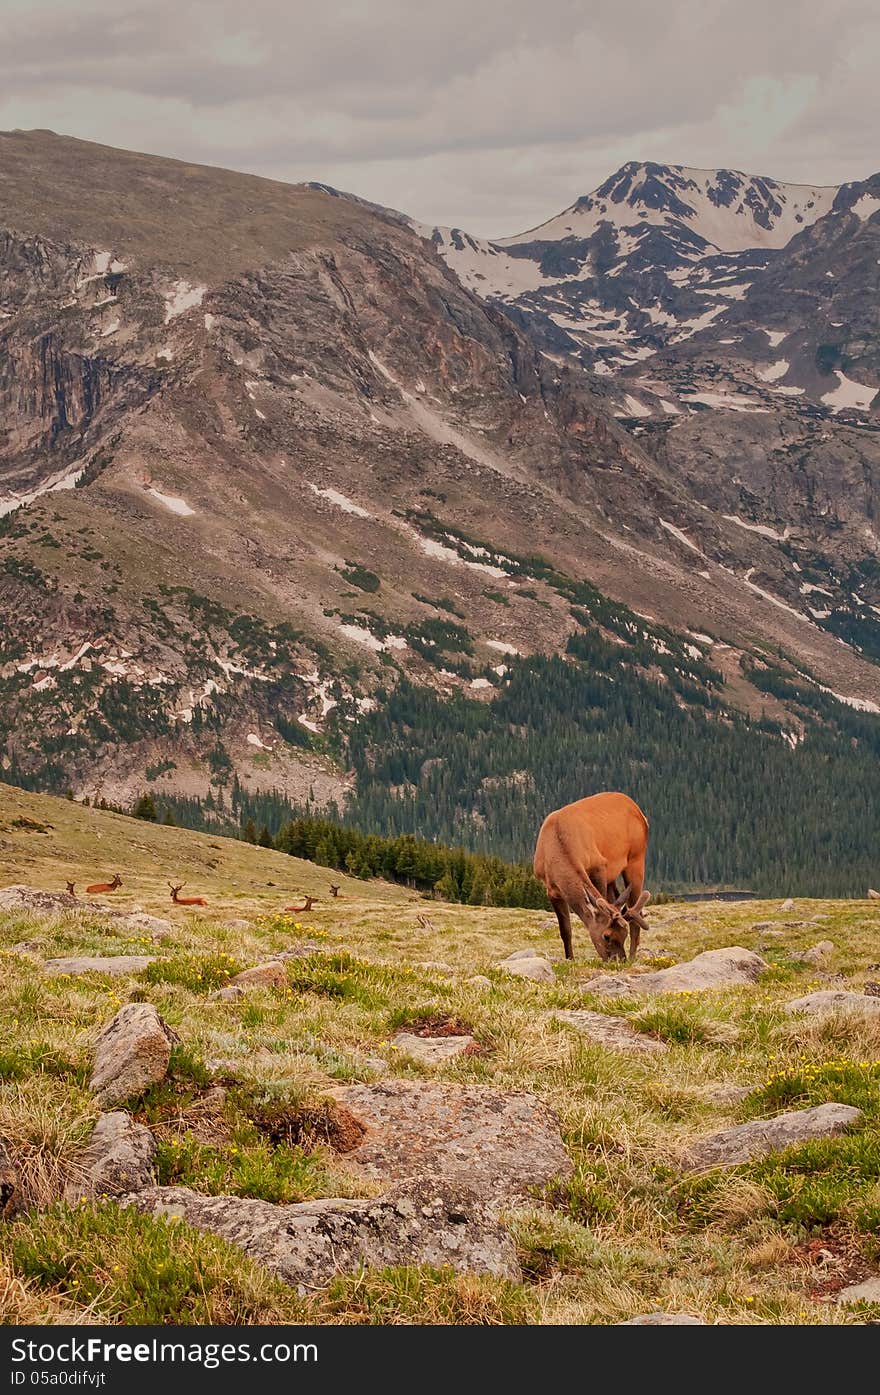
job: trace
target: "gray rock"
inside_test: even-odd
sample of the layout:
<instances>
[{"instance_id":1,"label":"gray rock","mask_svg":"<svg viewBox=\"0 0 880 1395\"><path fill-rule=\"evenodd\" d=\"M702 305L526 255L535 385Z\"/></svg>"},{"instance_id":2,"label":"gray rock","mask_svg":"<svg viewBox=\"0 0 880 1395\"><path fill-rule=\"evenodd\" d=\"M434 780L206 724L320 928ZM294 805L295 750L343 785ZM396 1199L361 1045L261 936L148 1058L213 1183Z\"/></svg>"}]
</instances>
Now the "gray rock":
<instances>
[{"instance_id":1,"label":"gray rock","mask_svg":"<svg viewBox=\"0 0 880 1395\"><path fill-rule=\"evenodd\" d=\"M93 972L115 976L123 976L135 974L144 970L157 956L133 955L96 957L70 957L47 960L43 967L45 973L51 976L64 975L76 976Z\"/></svg>"},{"instance_id":2,"label":"gray rock","mask_svg":"<svg viewBox=\"0 0 880 1395\"><path fill-rule=\"evenodd\" d=\"M837 1136L862 1119L862 1112L854 1107L836 1103L827 1103L816 1107L788 1112L771 1119L760 1119L709 1135L693 1144L683 1161L688 1170L733 1166L793 1145L815 1139Z\"/></svg>"},{"instance_id":3,"label":"gray rock","mask_svg":"<svg viewBox=\"0 0 880 1395\"><path fill-rule=\"evenodd\" d=\"M14 884L0 889L0 910L11 909L20 909L59 913L81 909L83 905L77 898L65 892L51 892L21 884Z\"/></svg>"},{"instance_id":4,"label":"gray rock","mask_svg":"<svg viewBox=\"0 0 880 1395\"><path fill-rule=\"evenodd\" d=\"M707 1098L714 1103L722 1105L729 1105L739 1103L751 1093L753 1087L746 1085L726 1084L710 1088L706 1093Z\"/></svg>"},{"instance_id":5,"label":"gray rock","mask_svg":"<svg viewBox=\"0 0 880 1395\"><path fill-rule=\"evenodd\" d=\"M770 921L763 921L761 922L753 923L751 927L752 931L757 932L765 932L776 925L776 922Z\"/></svg>"},{"instance_id":6,"label":"gray rock","mask_svg":"<svg viewBox=\"0 0 880 1395\"><path fill-rule=\"evenodd\" d=\"M834 943L829 940L823 940L804 952L791 956L795 961L818 967L826 966L835 948Z\"/></svg>"},{"instance_id":7,"label":"gray rock","mask_svg":"<svg viewBox=\"0 0 880 1395\"><path fill-rule=\"evenodd\" d=\"M414 967L451 975L455 973L455 968L444 961L430 960L425 961L416 961Z\"/></svg>"},{"instance_id":8,"label":"gray rock","mask_svg":"<svg viewBox=\"0 0 880 1395\"><path fill-rule=\"evenodd\" d=\"M820 990L789 1002L784 1006L787 1013L804 1013L821 1016L833 1013L854 1013L872 1017L880 1016L880 999L870 996L864 996L855 992L842 990Z\"/></svg>"},{"instance_id":9,"label":"gray rock","mask_svg":"<svg viewBox=\"0 0 880 1395\"><path fill-rule=\"evenodd\" d=\"M528 1188L572 1173L572 1165L562 1141L556 1114L531 1093L501 1092L486 1086L463 1086L452 1082L388 1080L375 1083L336 1087L332 1096L350 1111L365 1133L355 1148L344 1155L345 1163L361 1174L394 1182L417 1179L466 1185L496 1203L528 1195Z\"/></svg>"},{"instance_id":10,"label":"gray rock","mask_svg":"<svg viewBox=\"0 0 880 1395\"><path fill-rule=\"evenodd\" d=\"M173 923L166 918L158 917L142 912L122 913L113 911L112 918L128 928L142 930L158 941L170 938L174 929Z\"/></svg>"},{"instance_id":11,"label":"gray rock","mask_svg":"<svg viewBox=\"0 0 880 1395\"><path fill-rule=\"evenodd\" d=\"M497 963L496 967L511 975L528 978L535 981L551 983L555 982L555 974L551 962L544 956L531 951L520 951Z\"/></svg>"},{"instance_id":12,"label":"gray rock","mask_svg":"<svg viewBox=\"0 0 880 1395\"><path fill-rule=\"evenodd\" d=\"M794 898L786 898L780 906L780 912L787 913L794 909Z\"/></svg>"},{"instance_id":13,"label":"gray rock","mask_svg":"<svg viewBox=\"0 0 880 1395\"><path fill-rule=\"evenodd\" d=\"M223 923L226 928L238 930L250 930L252 927L252 922L248 920L240 918L233 918L224 921Z\"/></svg>"},{"instance_id":14,"label":"gray rock","mask_svg":"<svg viewBox=\"0 0 880 1395\"><path fill-rule=\"evenodd\" d=\"M284 962L291 960L309 957L315 953L342 952L344 946L338 946L331 952L326 945L318 941L308 940L274 954L273 958L278 961Z\"/></svg>"},{"instance_id":15,"label":"gray rock","mask_svg":"<svg viewBox=\"0 0 880 1395\"><path fill-rule=\"evenodd\" d=\"M389 1072L390 1067L387 1061L383 1058L378 1056L369 1055L363 1058L363 1063L375 1076L384 1076Z\"/></svg>"},{"instance_id":16,"label":"gray rock","mask_svg":"<svg viewBox=\"0 0 880 1395\"><path fill-rule=\"evenodd\" d=\"M172 1045L180 1039L160 1016L153 1005L145 1003L129 1003L122 1007L103 1030L96 1042L93 1073L88 1086L104 1104L115 1104L142 1093L152 1085L161 1082L167 1073Z\"/></svg>"},{"instance_id":17,"label":"gray rock","mask_svg":"<svg viewBox=\"0 0 880 1395\"><path fill-rule=\"evenodd\" d=\"M287 974L283 964L277 960L273 960L251 967L240 972L231 979L229 986L242 987L272 987L285 988L288 983Z\"/></svg>"},{"instance_id":18,"label":"gray rock","mask_svg":"<svg viewBox=\"0 0 880 1395\"><path fill-rule=\"evenodd\" d=\"M574 1010L555 1011L553 1016L573 1027L594 1042L613 1049L644 1054L662 1053L668 1049L666 1043L641 1033L624 1019L594 1012Z\"/></svg>"},{"instance_id":19,"label":"gray rock","mask_svg":"<svg viewBox=\"0 0 880 1395\"><path fill-rule=\"evenodd\" d=\"M492 980L484 975L477 974L470 977L466 980L467 985L477 988L483 989L492 987Z\"/></svg>"},{"instance_id":20,"label":"gray rock","mask_svg":"<svg viewBox=\"0 0 880 1395\"><path fill-rule=\"evenodd\" d=\"M114 928L142 931L158 939L172 933L173 925L170 920L148 914L139 910L123 910L74 897L65 892L51 892L24 885L13 885L0 889L0 909L26 909L48 914L60 915L69 912L84 912L90 917L111 922Z\"/></svg>"},{"instance_id":21,"label":"gray rock","mask_svg":"<svg viewBox=\"0 0 880 1395\"><path fill-rule=\"evenodd\" d=\"M620 973L598 977L589 981L586 987L586 992L617 996L639 994L658 994L681 991L700 991L752 984L768 966L760 956L740 946L733 946L704 952L689 961L647 973Z\"/></svg>"},{"instance_id":22,"label":"gray rock","mask_svg":"<svg viewBox=\"0 0 880 1395\"><path fill-rule=\"evenodd\" d=\"M648 1314L640 1315L615 1325L707 1325L703 1319L682 1313L673 1313L661 1311L656 1311Z\"/></svg>"},{"instance_id":23,"label":"gray rock","mask_svg":"<svg viewBox=\"0 0 880 1395\"><path fill-rule=\"evenodd\" d=\"M855 1304L862 1302L876 1304L880 1304L880 1276L874 1276L858 1283L845 1287L837 1294L837 1302L842 1305Z\"/></svg>"},{"instance_id":24,"label":"gray rock","mask_svg":"<svg viewBox=\"0 0 880 1395\"><path fill-rule=\"evenodd\" d=\"M154 1166L157 1146L150 1129L132 1120L123 1110L102 1114L97 1123L88 1146L77 1161L81 1176L66 1189L65 1200L72 1204L84 1197L115 1196L141 1190L155 1183Z\"/></svg>"},{"instance_id":25,"label":"gray rock","mask_svg":"<svg viewBox=\"0 0 880 1395\"><path fill-rule=\"evenodd\" d=\"M513 1279L521 1278L514 1243L480 1199L465 1187L434 1181L399 1187L381 1197L359 1200L332 1198L285 1206L232 1196L205 1197L182 1187L157 1187L125 1197L122 1202L150 1215L178 1216L196 1228L222 1236L303 1294L327 1284L337 1274L395 1265L450 1266L459 1273L478 1272Z\"/></svg>"},{"instance_id":26,"label":"gray rock","mask_svg":"<svg viewBox=\"0 0 880 1395\"><path fill-rule=\"evenodd\" d=\"M476 1044L472 1035L462 1035L439 1037L425 1037L405 1032L399 1032L393 1038L393 1044L399 1051L426 1066L436 1066L465 1053Z\"/></svg>"},{"instance_id":27,"label":"gray rock","mask_svg":"<svg viewBox=\"0 0 880 1395\"><path fill-rule=\"evenodd\" d=\"M232 1001L242 998L246 995L246 988L238 984L230 984L212 991L207 996L209 1000Z\"/></svg>"}]
</instances>

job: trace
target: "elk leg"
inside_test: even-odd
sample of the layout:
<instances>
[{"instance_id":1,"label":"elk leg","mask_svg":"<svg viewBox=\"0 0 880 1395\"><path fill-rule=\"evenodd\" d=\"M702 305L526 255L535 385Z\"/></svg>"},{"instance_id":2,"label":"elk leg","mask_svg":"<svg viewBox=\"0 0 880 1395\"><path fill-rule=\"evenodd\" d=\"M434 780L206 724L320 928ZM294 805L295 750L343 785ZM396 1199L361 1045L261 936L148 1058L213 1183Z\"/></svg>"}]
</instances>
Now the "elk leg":
<instances>
[{"instance_id":1,"label":"elk leg","mask_svg":"<svg viewBox=\"0 0 880 1395\"><path fill-rule=\"evenodd\" d=\"M551 896L550 900L558 921L566 959L573 960L572 935L571 919L568 904L564 898Z\"/></svg>"}]
</instances>

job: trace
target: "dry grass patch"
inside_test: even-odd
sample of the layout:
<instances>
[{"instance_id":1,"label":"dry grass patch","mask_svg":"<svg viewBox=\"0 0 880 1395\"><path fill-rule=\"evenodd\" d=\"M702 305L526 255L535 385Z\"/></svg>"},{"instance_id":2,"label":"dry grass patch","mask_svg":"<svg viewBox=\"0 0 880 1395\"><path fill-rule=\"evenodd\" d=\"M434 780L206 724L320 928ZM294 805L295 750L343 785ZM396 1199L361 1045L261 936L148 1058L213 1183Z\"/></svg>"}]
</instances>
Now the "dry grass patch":
<instances>
[{"instance_id":1,"label":"dry grass patch","mask_svg":"<svg viewBox=\"0 0 880 1395\"><path fill-rule=\"evenodd\" d=\"M19 1204L26 1207L47 1205L63 1194L65 1187L79 1176L78 1155L90 1135L99 1111L92 1097L44 1074L0 1085L0 1132L15 1162L20 1188Z\"/></svg>"}]
</instances>

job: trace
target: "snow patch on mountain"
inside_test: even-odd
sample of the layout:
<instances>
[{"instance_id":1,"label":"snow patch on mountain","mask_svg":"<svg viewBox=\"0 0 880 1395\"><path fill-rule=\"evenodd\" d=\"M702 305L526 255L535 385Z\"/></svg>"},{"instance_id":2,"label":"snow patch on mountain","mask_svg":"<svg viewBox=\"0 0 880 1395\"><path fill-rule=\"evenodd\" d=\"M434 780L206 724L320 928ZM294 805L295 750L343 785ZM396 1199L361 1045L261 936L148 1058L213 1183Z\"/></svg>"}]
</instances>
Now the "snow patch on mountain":
<instances>
[{"instance_id":1,"label":"snow patch on mountain","mask_svg":"<svg viewBox=\"0 0 880 1395\"><path fill-rule=\"evenodd\" d=\"M372 516L368 511L355 503L342 493L330 487L321 488L310 482L307 486L313 493L333 504L344 512L363 518L368 518Z\"/></svg>"},{"instance_id":2,"label":"snow patch on mountain","mask_svg":"<svg viewBox=\"0 0 880 1395\"><path fill-rule=\"evenodd\" d=\"M177 280L165 296L165 324L169 323L172 319L201 304L203 298L207 291L207 286L194 286L184 280Z\"/></svg>"},{"instance_id":3,"label":"snow patch on mountain","mask_svg":"<svg viewBox=\"0 0 880 1395\"><path fill-rule=\"evenodd\" d=\"M181 516L189 516L194 515L196 511L181 497L167 495L152 486L148 486L146 492L156 499L166 508L170 511Z\"/></svg>"},{"instance_id":4,"label":"snow patch on mountain","mask_svg":"<svg viewBox=\"0 0 880 1395\"><path fill-rule=\"evenodd\" d=\"M838 381L837 388L821 396L821 402L836 412L845 409L855 409L867 411L878 391L878 387L871 387L857 382L847 377L841 370L836 370L835 375Z\"/></svg>"}]
</instances>

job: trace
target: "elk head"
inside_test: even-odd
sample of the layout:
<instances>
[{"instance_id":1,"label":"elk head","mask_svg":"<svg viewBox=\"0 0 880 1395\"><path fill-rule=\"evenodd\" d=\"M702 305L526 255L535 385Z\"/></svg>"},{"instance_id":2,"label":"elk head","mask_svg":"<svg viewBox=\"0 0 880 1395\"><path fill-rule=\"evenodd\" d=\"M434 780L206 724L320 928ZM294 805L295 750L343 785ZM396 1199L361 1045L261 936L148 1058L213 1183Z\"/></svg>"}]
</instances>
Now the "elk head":
<instances>
[{"instance_id":1,"label":"elk head","mask_svg":"<svg viewBox=\"0 0 880 1395\"><path fill-rule=\"evenodd\" d=\"M116 889L122 885L122 880L121 876L117 873L115 873L112 880L109 885L111 889Z\"/></svg>"},{"instance_id":2,"label":"elk head","mask_svg":"<svg viewBox=\"0 0 880 1395\"><path fill-rule=\"evenodd\" d=\"M75 888L75 883L71 881L66 881L66 890L69 895L73 897L77 896L76 895Z\"/></svg>"},{"instance_id":3,"label":"elk head","mask_svg":"<svg viewBox=\"0 0 880 1395\"><path fill-rule=\"evenodd\" d=\"M589 929L590 936L597 953L602 961L617 960L624 960L626 935L630 930L630 924L622 908L630 895L627 887L613 902L599 901L587 888L586 895L593 912L593 922Z\"/></svg>"},{"instance_id":4,"label":"elk head","mask_svg":"<svg viewBox=\"0 0 880 1395\"><path fill-rule=\"evenodd\" d=\"M179 893L185 884L180 884L176 885L168 883L171 893L171 897L172 901L176 901Z\"/></svg>"}]
</instances>

